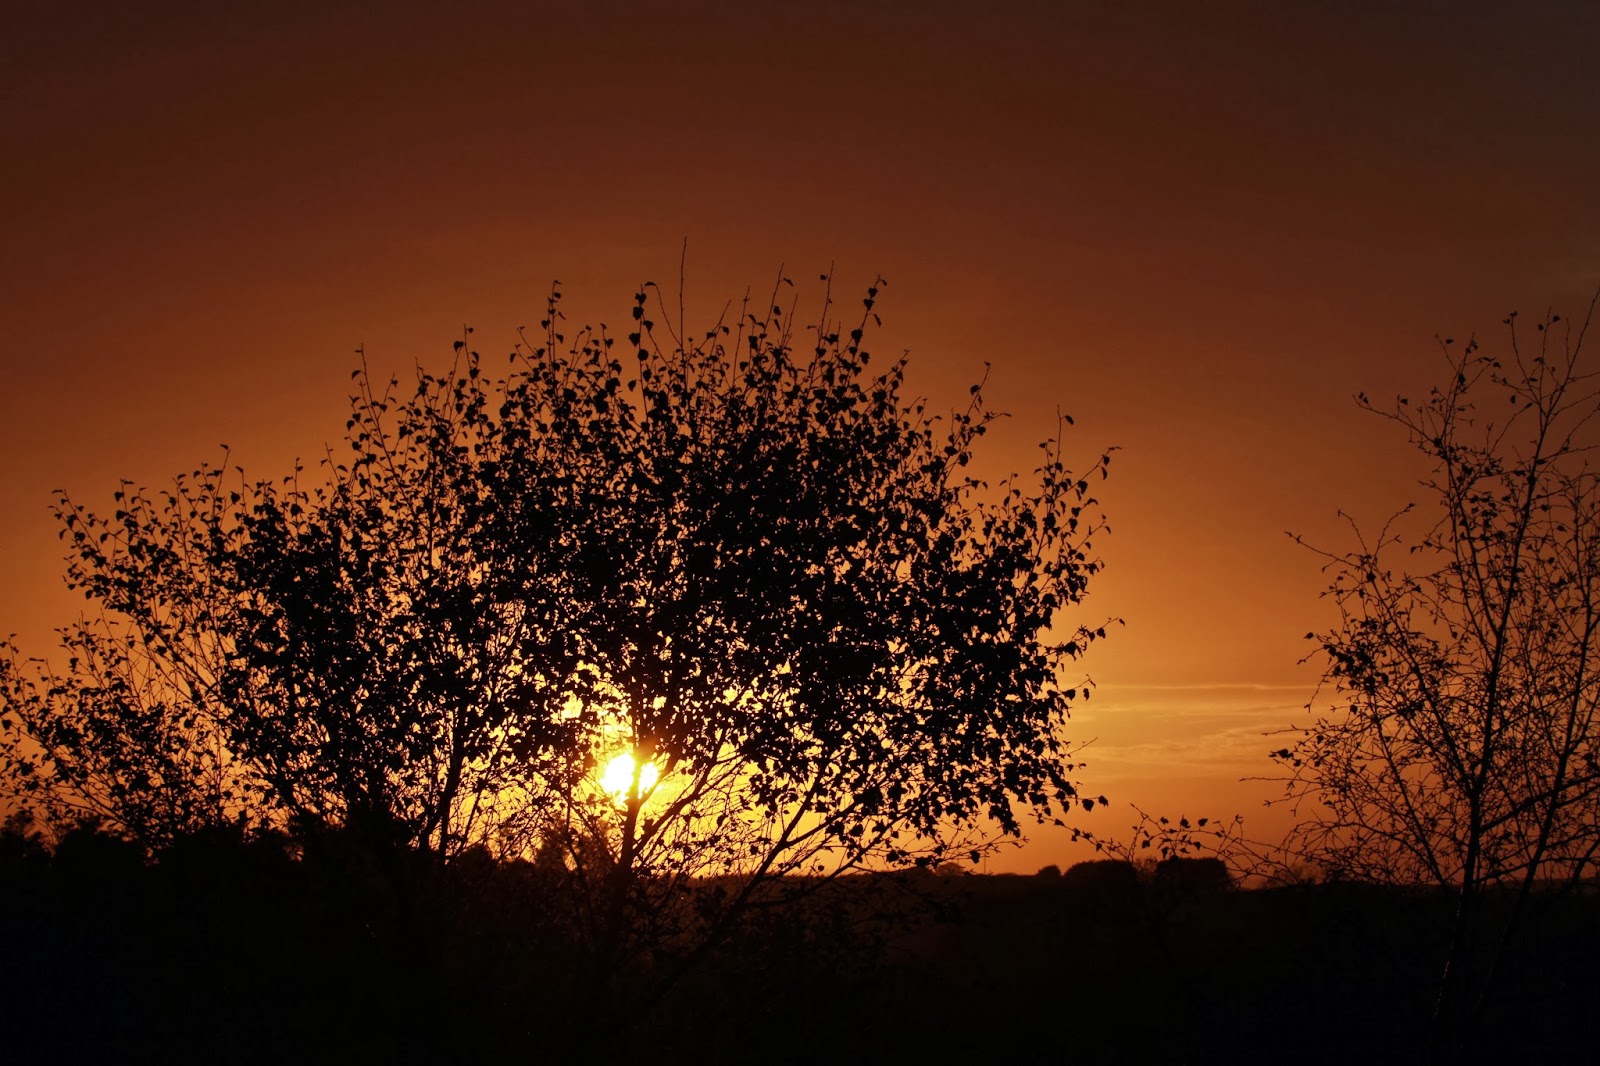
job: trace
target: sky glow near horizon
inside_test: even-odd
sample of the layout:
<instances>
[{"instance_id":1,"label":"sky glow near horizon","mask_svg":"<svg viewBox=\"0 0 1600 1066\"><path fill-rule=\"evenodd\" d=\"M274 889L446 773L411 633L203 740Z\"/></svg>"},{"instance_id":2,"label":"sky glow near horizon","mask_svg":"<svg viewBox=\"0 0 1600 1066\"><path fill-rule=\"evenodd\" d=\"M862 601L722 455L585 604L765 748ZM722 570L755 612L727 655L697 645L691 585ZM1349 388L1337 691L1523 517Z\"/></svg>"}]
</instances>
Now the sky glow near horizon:
<instances>
[{"instance_id":1,"label":"sky glow near horizon","mask_svg":"<svg viewBox=\"0 0 1600 1066\"><path fill-rule=\"evenodd\" d=\"M979 18L962 5L818 3L794 10L716 2L686 5L668 20L643 3L548 11L473 1L451 9L288 3L246 12L160 0L131 10L101 3L15 15L0 48L9 83L0 108L8 149L0 191L15 208L0 255L0 448L0 626L37 654L83 604L62 588L52 489L104 510L120 477L154 487L233 446L231 460L266 478L338 441L358 346L381 377L445 359L465 322L490 360L540 317L551 279L561 279L569 326L622 322L643 279L674 295L684 240L689 319L711 321L748 290L760 299L781 265L797 284L802 318L821 298L808 281L833 268L841 307L881 273L875 354L910 352L909 391L954 409L991 361L987 399L1012 417L992 426L973 462L979 477L1031 470L1060 410L1074 416L1064 456L1084 468L1109 444L1120 447L1100 495L1111 526L1081 619L1123 618L1080 664L1097 688L1072 714L1085 792L1113 802L1072 824L1111 834L1144 810L1276 822L1270 799L1272 731L1303 722L1318 678L1303 635L1330 623L1317 557L1284 533L1333 549L1350 543L1340 508L1372 527L1410 499L1420 470L1393 427L1356 411L1351 395L1423 394L1442 368L1434 334L1502 344L1505 312L1581 314L1600 278L1600 88L1589 67L1600 41L1600 9L1579 3L1455 4L1449 13L1258 2L1216 6L995 3ZM1089 856L1053 829L990 863L1020 873Z\"/></svg>"}]
</instances>

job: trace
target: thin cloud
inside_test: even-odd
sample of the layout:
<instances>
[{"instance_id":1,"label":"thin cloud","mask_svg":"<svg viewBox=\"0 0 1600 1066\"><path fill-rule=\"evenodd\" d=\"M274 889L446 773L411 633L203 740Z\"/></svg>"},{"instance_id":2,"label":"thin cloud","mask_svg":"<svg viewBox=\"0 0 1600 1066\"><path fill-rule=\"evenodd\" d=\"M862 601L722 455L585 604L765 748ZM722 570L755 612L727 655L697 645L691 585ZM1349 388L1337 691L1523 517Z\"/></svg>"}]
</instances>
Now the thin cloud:
<instances>
[{"instance_id":1,"label":"thin cloud","mask_svg":"<svg viewBox=\"0 0 1600 1066\"><path fill-rule=\"evenodd\" d=\"M1148 691L1182 693L1188 692L1239 691L1264 692L1295 691L1311 692L1316 685L1301 683L1287 683L1275 684L1251 682L1220 682L1140 683L1111 682L1096 687L1096 694L1129 691Z\"/></svg>"}]
</instances>

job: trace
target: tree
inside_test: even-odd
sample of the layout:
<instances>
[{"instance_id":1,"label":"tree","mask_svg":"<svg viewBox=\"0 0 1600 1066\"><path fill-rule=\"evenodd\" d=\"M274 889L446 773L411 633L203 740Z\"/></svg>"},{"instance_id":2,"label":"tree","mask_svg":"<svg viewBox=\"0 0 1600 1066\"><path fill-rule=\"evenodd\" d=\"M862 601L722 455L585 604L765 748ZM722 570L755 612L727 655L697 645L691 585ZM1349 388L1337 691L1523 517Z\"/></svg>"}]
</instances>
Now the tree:
<instances>
[{"instance_id":1,"label":"tree","mask_svg":"<svg viewBox=\"0 0 1600 1066\"><path fill-rule=\"evenodd\" d=\"M938 863L1080 803L1064 728L1071 702L1088 692L1066 674L1104 626L1063 622L1099 568L1090 540L1104 525L1091 492L1111 456L1074 475L1063 465L1058 431L1034 476L989 484L968 472L974 448L992 420L979 384L946 422L904 395L905 358L874 374L864 345L879 287L868 288L859 322L840 326L828 291L808 337L776 298L691 336L684 321L657 326L648 284L636 294L625 343L602 327L565 336L557 291L535 340L523 333L503 376L491 374L465 334L444 374L422 372L404 400L357 371L347 453L274 483L206 466L158 495L122 487L109 519L61 499L70 577L100 612L67 631L64 668L7 657L0 666L7 782L38 800L95 812L151 848L216 821L292 829L310 841L360 830L392 850L444 862L473 844L566 872L575 927L608 973L644 952L680 962L797 874L829 876L870 864Z\"/></svg>"},{"instance_id":2,"label":"tree","mask_svg":"<svg viewBox=\"0 0 1600 1066\"><path fill-rule=\"evenodd\" d=\"M315 846L333 829L355 832L383 851L409 845L451 855L473 838L502 793L535 780L524 772L562 729L557 716L528 713L530 678L515 669L520 645L542 641L529 616L510 616L481 592L479 543L446 479L451 427L439 424L442 382L424 376L391 430L382 422L393 401L359 374L349 432L350 462L325 461L321 483L304 485L300 466L280 481L247 482L239 469L204 465L158 494L119 487L109 518L61 497L57 511L70 553L67 580L97 606L94 614L61 631L66 667L21 662L13 647L0 662L7 774L15 789L62 821L96 817L155 851L216 824L293 828Z\"/></svg>"},{"instance_id":3,"label":"tree","mask_svg":"<svg viewBox=\"0 0 1600 1066\"><path fill-rule=\"evenodd\" d=\"M1444 887L1456 898L1438 999L1440 1031L1457 1040L1485 1002L1535 889L1593 876L1600 833L1600 486L1588 460L1600 411L1600 390L1579 359L1586 323L1575 330L1554 316L1537 326L1537 346L1525 349L1511 316L1509 355L1503 359L1443 341L1450 376L1419 405L1400 398L1392 409L1378 409L1362 395L1359 403L1401 427L1431 467L1421 506L1412 506L1348 552L1321 552L1340 619L1330 631L1312 635L1327 663L1325 683L1337 706L1275 755L1289 770L1288 793L1304 817L1291 843L1336 876ZM1489 894L1502 887L1510 893L1489 922Z\"/></svg>"}]
</instances>

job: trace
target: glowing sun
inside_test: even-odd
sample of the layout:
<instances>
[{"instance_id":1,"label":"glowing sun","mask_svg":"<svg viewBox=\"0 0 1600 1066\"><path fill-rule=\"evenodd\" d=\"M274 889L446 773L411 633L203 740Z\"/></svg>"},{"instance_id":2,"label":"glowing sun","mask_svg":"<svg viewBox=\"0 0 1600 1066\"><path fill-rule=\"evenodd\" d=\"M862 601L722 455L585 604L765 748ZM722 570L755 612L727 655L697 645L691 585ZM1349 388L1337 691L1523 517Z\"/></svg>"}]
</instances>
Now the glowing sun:
<instances>
[{"instance_id":1,"label":"glowing sun","mask_svg":"<svg viewBox=\"0 0 1600 1066\"><path fill-rule=\"evenodd\" d=\"M607 765L600 779L601 786L617 803L625 803L633 783L635 761L631 753L623 752L612 759ZM638 769L638 794L642 797L648 795L658 781L658 772L653 763L647 762Z\"/></svg>"}]
</instances>

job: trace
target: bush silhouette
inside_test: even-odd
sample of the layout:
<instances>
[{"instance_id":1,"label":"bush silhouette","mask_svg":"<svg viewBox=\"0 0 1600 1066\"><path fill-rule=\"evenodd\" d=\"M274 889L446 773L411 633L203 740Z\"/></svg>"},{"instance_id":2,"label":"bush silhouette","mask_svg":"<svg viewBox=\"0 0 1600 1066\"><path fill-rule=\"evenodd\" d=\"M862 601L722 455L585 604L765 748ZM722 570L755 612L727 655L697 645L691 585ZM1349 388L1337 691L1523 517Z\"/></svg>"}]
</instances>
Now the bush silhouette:
<instances>
[{"instance_id":1,"label":"bush silhouette","mask_svg":"<svg viewBox=\"0 0 1600 1066\"><path fill-rule=\"evenodd\" d=\"M1062 875L1062 884L1075 888L1107 894L1138 891L1141 882L1138 871L1132 862L1119 859L1098 859L1080 862L1072 865Z\"/></svg>"},{"instance_id":2,"label":"bush silhouette","mask_svg":"<svg viewBox=\"0 0 1600 1066\"><path fill-rule=\"evenodd\" d=\"M1193 894L1224 891L1233 887L1232 875L1224 861L1216 857L1194 857L1170 856L1157 862L1153 871L1153 883L1158 889L1184 894Z\"/></svg>"}]
</instances>

